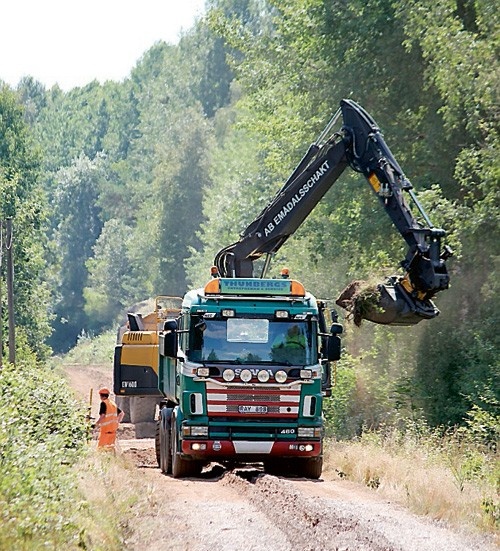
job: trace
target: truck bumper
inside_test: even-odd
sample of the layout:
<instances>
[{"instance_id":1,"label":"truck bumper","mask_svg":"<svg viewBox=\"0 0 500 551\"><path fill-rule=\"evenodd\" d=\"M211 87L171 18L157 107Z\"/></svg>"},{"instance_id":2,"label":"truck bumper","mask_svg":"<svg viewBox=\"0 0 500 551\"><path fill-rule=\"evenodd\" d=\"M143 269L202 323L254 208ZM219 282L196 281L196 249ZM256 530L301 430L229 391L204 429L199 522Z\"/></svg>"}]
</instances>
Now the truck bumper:
<instances>
[{"instance_id":1,"label":"truck bumper","mask_svg":"<svg viewBox=\"0 0 500 551\"><path fill-rule=\"evenodd\" d=\"M290 442L237 440L233 441L227 440L210 440L184 439L181 444L182 454L196 460L237 460L254 462L263 461L270 458L275 458L318 457L322 455L322 441L296 441Z\"/></svg>"}]
</instances>

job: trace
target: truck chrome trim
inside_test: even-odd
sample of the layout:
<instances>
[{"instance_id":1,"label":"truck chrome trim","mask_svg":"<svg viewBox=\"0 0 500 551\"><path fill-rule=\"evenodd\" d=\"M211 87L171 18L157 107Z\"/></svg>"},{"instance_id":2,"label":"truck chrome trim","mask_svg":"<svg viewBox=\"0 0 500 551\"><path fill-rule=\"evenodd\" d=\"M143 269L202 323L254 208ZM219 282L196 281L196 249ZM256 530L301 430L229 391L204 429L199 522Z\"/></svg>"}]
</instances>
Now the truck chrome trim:
<instances>
[{"instance_id":1,"label":"truck chrome trim","mask_svg":"<svg viewBox=\"0 0 500 551\"><path fill-rule=\"evenodd\" d=\"M237 395L233 396L225 393L209 392L208 397L209 395L211 401L228 401L235 400L246 401L245 398L249 400L255 401L257 399L252 395ZM279 396L272 395L268 397L262 396L262 400L267 400L270 398L276 398L276 403L283 402L300 402L300 394L297 393L296 395L277 395Z\"/></svg>"},{"instance_id":2,"label":"truck chrome trim","mask_svg":"<svg viewBox=\"0 0 500 551\"><path fill-rule=\"evenodd\" d=\"M273 442L269 442L241 441L233 441L233 445L235 449L236 453L255 454L270 454L273 446Z\"/></svg>"},{"instance_id":3,"label":"truck chrome trim","mask_svg":"<svg viewBox=\"0 0 500 551\"><path fill-rule=\"evenodd\" d=\"M222 300L237 301L255 301L257 297L259 301L268 301L272 302L277 300L287 302L295 303L300 302L309 304L312 298L307 292L305 297L299 296L289 296L283 295L269 296L253 295L255 296L235 295L205 295L203 288L198 291L198 297L202 299L218 302Z\"/></svg>"},{"instance_id":4,"label":"truck chrome trim","mask_svg":"<svg viewBox=\"0 0 500 551\"><path fill-rule=\"evenodd\" d=\"M289 383L285 383L281 384L277 383L242 383L241 381L233 383L231 382L220 381L210 378L209 379L203 378L195 378L195 381L205 381L207 384L207 389L214 388L209 385L211 384L223 388L230 387L248 390L257 389L255 390L270 389L294 390L294 387L299 387L303 385L313 384L313 380L296 380Z\"/></svg>"}]
</instances>

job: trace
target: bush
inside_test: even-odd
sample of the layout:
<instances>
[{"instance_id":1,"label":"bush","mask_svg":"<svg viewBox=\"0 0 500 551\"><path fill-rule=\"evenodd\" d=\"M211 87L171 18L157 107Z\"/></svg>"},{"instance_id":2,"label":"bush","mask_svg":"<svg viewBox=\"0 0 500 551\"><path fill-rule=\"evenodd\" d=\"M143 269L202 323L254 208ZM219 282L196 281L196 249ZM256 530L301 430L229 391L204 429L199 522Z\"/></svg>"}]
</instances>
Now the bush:
<instances>
[{"instance_id":1,"label":"bush","mask_svg":"<svg viewBox=\"0 0 500 551\"><path fill-rule=\"evenodd\" d=\"M0 549L10 549L72 548L77 546L80 535L75 518L81 503L77 489L77 479L73 466L83 451L87 433L84 410L71 398L71 394L64 380L46 367L37 365L32 357L23 358L16 366L7 364L0 373L0 383L3 395L0 404L0 467L2 474L0 481Z\"/></svg>"},{"instance_id":2,"label":"bush","mask_svg":"<svg viewBox=\"0 0 500 551\"><path fill-rule=\"evenodd\" d=\"M355 360L345 353L343 359L334 369L332 373L332 396L324 399L324 411L326 431L327 436L333 436L339 439L348 438L354 436L357 432L359 428L360 418L353 413L353 404L356 391L356 376L354 368Z\"/></svg>"}]
</instances>

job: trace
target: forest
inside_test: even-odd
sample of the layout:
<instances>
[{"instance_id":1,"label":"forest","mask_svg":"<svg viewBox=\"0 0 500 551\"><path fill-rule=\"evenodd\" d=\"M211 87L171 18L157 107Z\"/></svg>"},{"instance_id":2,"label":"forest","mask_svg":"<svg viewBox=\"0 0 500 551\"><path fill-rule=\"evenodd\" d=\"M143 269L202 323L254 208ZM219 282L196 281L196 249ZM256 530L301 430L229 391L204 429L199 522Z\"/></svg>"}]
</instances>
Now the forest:
<instances>
[{"instance_id":1,"label":"forest","mask_svg":"<svg viewBox=\"0 0 500 551\"><path fill-rule=\"evenodd\" d=\"M117 328L130 306L158 294L180 296L188 289L206 283L216 251L233 242L280 188L345 97L360 103L377 120L389 145L435 225L447 231L446 243L455 251L449 263L451 286L436 298L441 316L413 327L356 326L345 318L344 358L337 367L336 388L326 407L332 430L339 439L359 435L364 429L420 421L433 427L465 425L472 415L484 415L486 438L492 438L500 400L499 281L495 274L500 261L499 60L499 14L495 1L482 0L206 0L207 12L174 45L161 42L151 45L123 82L92 83L66 92L55 86L49 89L27 76L14 88L0 82L0 220L13 219L13 241L16 338L42 362L73 347L80 338ZM361 175L347 171L273 260L275 275L283 265L313 293L333 306L336 297L351 279L379 280L398 271L405 245ZM6 262L1 263L2 336L4 356L7 352Z\"/></svg>"}]
</instances>

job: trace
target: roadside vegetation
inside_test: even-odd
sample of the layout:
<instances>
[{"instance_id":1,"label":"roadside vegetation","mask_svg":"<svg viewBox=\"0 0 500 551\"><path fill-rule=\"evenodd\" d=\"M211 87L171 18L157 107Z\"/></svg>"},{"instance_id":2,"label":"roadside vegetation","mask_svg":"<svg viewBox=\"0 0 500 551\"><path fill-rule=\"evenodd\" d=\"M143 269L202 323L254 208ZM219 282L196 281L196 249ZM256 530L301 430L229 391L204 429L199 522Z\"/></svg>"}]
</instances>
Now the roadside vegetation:
<instances>
[{"instance_id":1,"label":"roadside vegetation","mask_svg":"<svg viewBox=\"0 0 500 551\"><path fill-rule=\"evenodd\" d=\"M386 426L376 431L366 431L358 438L350 440L327 440L325 455L325 473L335 474L340 478L362 484L372 489L378 494L402 505L418 514L449 523L457 528L500 535L500 460L493 444L485 442L481 434L485 428L499 436L498 423L487 415L478 412L477 417L471 418L469 429L459 428L453 431L430 429L424 424L408 425L404 430Z\"/></svg>"},{"instance_id":2,"label":"roadside vegetation","mask_svg":"<svg viewBox=\"0 0 500 551\"><path fill-rule=\"evenodd\" d=\"M65 365L87 365L109 363L109 351L114 341L113 331L95 338L85 337L67 355L57 358L57 367L40 365L24 346L20 348L17 366L7 364L0 373L0 382L4 398L0 403L0 548L33 551L50 548L57 549L119 550L125 547L131 514L148 507L149 498L140 480L134 474L135 468L124 457L96 453L88 441L89 433L85 404L76 401L60 370ZM332 435L353 426L348 397L353 387L354 371L351 365L338 371L333 397L327 401L327 438L324 475L357 482L419 514L463 528L498 534L500 526L500 508L498 498L500 487L500 465L496 445L499 440L499 425L495 417L477 408L471 411L464 426L453 430L432 429L423 423L400 418L397 426L381 426L374 430L364 427L358 435L334 439Z\"/></svg>"},{"instance_id":3,"label":"roadside vegetation","mask_svg":"<svg viewBox=\"0 0 500 551\"><path fill-rule=\"evenodd\" d=\"M113 361L114 349L116 341L116 331L110 330L94 336L85 334L81 334L78 338L76 346L70 349L66 354L55 357L51 360L54 364L59 366L71 364L76 365L86 365L105 364L112 365Z\"/></svg>"},{"instance_id":4,"label":"roadside vegetation","mask_svg":"<svg viewBox=\"0 0 500 551\"><path fill-rule=\"evenodd\" d=\"M89 444L89 426L84 405L73 398L73 393L59 370L40 364L25 346L19 346L17 365L6 364L0 372L0 386L3 390L0 411L0 549L12 549L18 551L34 551L52 549L111 551L123 549L123 539L126 533L126 519L132 505L136 503L141 493L133 484L133 477L128 477L124 485L124 469L132 468L119 458L96 453ZM114 483L117 476L121 482Z\"/></svg>"},{"instance_id":5,"label":"roadside vegetation","mask_svg":"<svg viewBox=\"0 0 500 551\"><path fill-rule=\"evenodd\" d=\"M500 440L500 419L494 412L499 404L488 403L489 409L473 406L460 426L429 426L422 411L405 407L406 402L400 394L399 406L382 416L380 402L389 401L390 393L396 393L394 379L387 377L386 385L381 385L379 378L370 377L370 357L360 360L346 355L334 377L336 383L331 396L325 400L325 409L327 442L325 448L325 471L344 479L362 484L382 495L407 507L415 513L451 523L456 526L500 535L500 459L498 447ZM362 392L363 398L357 399L356 394Z\"/></svg>"}]
</instances>

